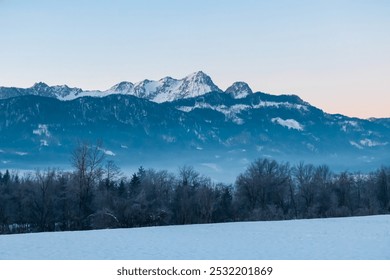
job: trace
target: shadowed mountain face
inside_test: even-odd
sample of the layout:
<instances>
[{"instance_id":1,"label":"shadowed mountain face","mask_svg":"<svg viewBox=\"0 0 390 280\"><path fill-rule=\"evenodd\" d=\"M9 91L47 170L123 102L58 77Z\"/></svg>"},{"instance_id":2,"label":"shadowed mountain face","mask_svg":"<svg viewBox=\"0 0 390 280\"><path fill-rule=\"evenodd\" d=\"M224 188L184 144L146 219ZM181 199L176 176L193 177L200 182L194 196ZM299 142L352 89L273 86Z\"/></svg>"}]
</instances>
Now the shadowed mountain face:
<instances>
[{"instance_id":1,"label":"shadowed mountain face","mask_svg":"<svg viewBox=\"0 0 390 280\"><path fill-rule=\"evenodd\" d=\"M79 140L94 143L98 140L103 140L105 154L123 168L141 166L174 169L183 164L191 165L218 180L232 180L252 160L259 157L272 157L283 161L320 163L328 164L335 170L343 169L368 171L390 161L390 119L377 119L365 120L338 115L330 115L312 106L295 95L276 96L258 92L254 94L246 83L235 83L224 92L212 86L207 75L196 73L187 79L177 80L165 78L157 82L166 85L177 84L179 94L161 86L160 92L149 90L149 97L141 98L136 96L133 84L121 83L95 98L85 95L85 91L64 86L50 87L44 84L36 84L31 89L0 88L0 145L0 169L12 168L25 169L55 166L69 167L71 153ZM213 91L204 94L200 89L206 90L204 84L208 84ZM69 99L69 95L79 95L84 97ZM161 97L158 102L151 102L157 97ZM86 92L93 96L97 92ZM198 89L195 93L190 89ZM126 90L124 94L117 93Z\"/></svg>"}]
</instances>

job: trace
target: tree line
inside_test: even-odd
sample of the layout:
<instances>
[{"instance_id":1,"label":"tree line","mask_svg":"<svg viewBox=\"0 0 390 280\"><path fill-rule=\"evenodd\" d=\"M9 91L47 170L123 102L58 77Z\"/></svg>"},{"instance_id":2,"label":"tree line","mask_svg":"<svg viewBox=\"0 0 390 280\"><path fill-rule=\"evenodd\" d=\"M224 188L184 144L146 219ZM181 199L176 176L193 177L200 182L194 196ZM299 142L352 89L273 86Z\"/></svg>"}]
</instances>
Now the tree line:
<instances>
[{"instance_id":1,"label":"tree line","mask_svg":"<svg viewBox=\"0 0 390 280\"><path fill-rule=\"evenodd\" d=\"M3 175L0 171L0 234L51 231L61 231L170 225L246 221L339 217L390 213L390 168L384 166L369 174L353 173L347 172L333 173L327 165L316 166L302 163L294 166L266 158L259 159L251 163L244 172L238 176L235 183L231 185L215 183L209 178L198 173L192 167L182 166L176 174L163 170L145 169L141 167L130 177L124 176L119 168L113 161L107 160L101 146L82 143L72 153L73 171L64 171L53 169L40 170L20 176L7 170Z\"/></svg>"}]
</instances>

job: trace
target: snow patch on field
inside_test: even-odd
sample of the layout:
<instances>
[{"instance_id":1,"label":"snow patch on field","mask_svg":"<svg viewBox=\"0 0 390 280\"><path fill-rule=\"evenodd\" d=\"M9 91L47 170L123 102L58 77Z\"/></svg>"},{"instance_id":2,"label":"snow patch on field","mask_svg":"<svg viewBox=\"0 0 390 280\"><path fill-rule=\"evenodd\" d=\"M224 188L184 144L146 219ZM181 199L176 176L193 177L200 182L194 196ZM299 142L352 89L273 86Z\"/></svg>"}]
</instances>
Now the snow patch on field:
<instances>
[{"instance_id":1,"label":"snow patch on field","mask_svg":"<svg viewBox=\"0 0 390 280\"><path fill-rule=\"evenodd\" d=\"M76 232L64 232L9 235L0 235L0 259L112 259L205 259L285 259L289 260L298 259L304 260L317 259L349 259L353 260L364 259L390 259L390 215L376 216L283 221L261 222L242 222L232 223L157 227L126 229L113 229Z\"/></svg>"}]
</instances>

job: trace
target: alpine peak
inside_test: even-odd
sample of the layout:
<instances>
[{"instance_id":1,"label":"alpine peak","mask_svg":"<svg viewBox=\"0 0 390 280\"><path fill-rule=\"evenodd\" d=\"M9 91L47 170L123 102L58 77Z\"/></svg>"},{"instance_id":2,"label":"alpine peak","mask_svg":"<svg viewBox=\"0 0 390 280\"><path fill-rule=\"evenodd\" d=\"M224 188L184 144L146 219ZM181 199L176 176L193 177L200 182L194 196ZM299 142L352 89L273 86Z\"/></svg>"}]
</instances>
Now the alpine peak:
<instances>
[{"instance_id":1,"label":"alpine peak","mask_svg":"<svg viewBox=\"0 0 390 280\"><path fill-rule=\"evenodd\" d=\"M223 92L212 80L207 74L202 71L198 71L188 75L181 79L176 79L168 76L156 81L146 79L136 83L125 81L119 83L104 91L96 90L83 90L79 88L71 88L65 85L57 86L49 86L42 82L36 83L30 88L21 89L17 88L0 88L0 99L24 95L36 95L55 98L62 100L71 100L76 98L85 96L102 97L113 94L118 94L133 95L140 98L144 98L159 103L200 96L210 92ZM248 86L244 83L235 83L231 91L237 99L238 98L252 92Z\"/></svg>"},{"instance_id":2,"label":"alpine peak","mask_svg":"<svg viewBox=\"0 0 390 280\"><path fill-rule=\"evenodd\" d=\"M243 82L236 82L231 85L231 86L227 88L225 92L230 94L230 95L236 99L239 99L244 98L249 95L253 94L252 90L251 89L247 83Z\"/></svg>"},{"instance_id":3,"label":"alpine peak","mask_svg":"<svg viewBox=\"0 0 390 280\"><path fill-rule=\"evenodd\" d=\"M33 89L38 90L49 88L49 87L46 83L42 82L39 82L35 83L32 87Z\"/></svg>"},{"instance_id":4,"label":"alpine peak","mask_svg":"<svg viewBox=\"0 0 390 280\"><path fill-rule=\"evenodd\" d=\"M117 93L126 94L124 93L129 93L133 92L134 88L134 84L130 82L124 81L123 81L111 87L107 92Z\"/></svg>"}]
</instances>

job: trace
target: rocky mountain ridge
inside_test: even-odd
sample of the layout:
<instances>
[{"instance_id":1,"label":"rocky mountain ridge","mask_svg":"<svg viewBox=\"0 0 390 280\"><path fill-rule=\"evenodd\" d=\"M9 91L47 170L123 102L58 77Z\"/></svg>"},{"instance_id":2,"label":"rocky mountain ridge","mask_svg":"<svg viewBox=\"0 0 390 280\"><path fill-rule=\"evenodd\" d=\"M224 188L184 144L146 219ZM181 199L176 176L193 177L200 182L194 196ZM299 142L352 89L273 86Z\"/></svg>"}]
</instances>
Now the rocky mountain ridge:
<instances>
[{"instance_id":1,"label":"rocky mountain ridge","mask_svg":"<svg viewBox=\"0 0 390 280\"><path fill-rule=\"evenodd\" d=\"M295 95L275 95L252 91L245 83L237 82L224 92L210 83L211 79L199 74L180 80L165 78L157 82L145 81L138 84L120 83L105 92L87 92L80 89L63 86L50 87L40 83L27 90L12 88L0 88L0 169L31 169L52 166L69 166L69 157L79 141L94 143L98 140L103 140L105 153L122 167L142 165L159 168L176 168L181 165L191 165L214 178L224 180L241 172L251 160L261 157L269 157L293 163L302 161L318 164L328 164L335 170L358 170L367 172L390 162L390 119L361 119L327 113L311 105ZM202 94L206 89L205 83L216 90ZM180 89L181 93L172 95L174 89ZM188 89L199 89L191 94ZM95 98L84 94L100 97Z\"/></svg>"},{"instance_id":2,"label":"rocky mountain ridge","mask_svg":"<svg viewBox=\"0 0 390 280\"><path fill-rule=\"evenodd\" d=\"M187 76L182 79L175 79L170 77L166 77L156 81L146 79L140 82L134 84L126 81L121 82L104 91L96 90L83 90L79 88L71 88L66 85L56 86L49 86L42 82L36 83L31 88L0 87L0 99L20 96L25 95L33 95L56 98L60 100L72 100L81 97L89 96L94 97L103 97L114 94L118 94L131 95L159 103L181 99L194 97L203 95L209 92L223 92L217 85L215 85L210 77L202 71L198 71ZM232 84L226 92L240 98L252 93L252 91L247 84L242 82Z\"/></svg>"}]
</instances>

